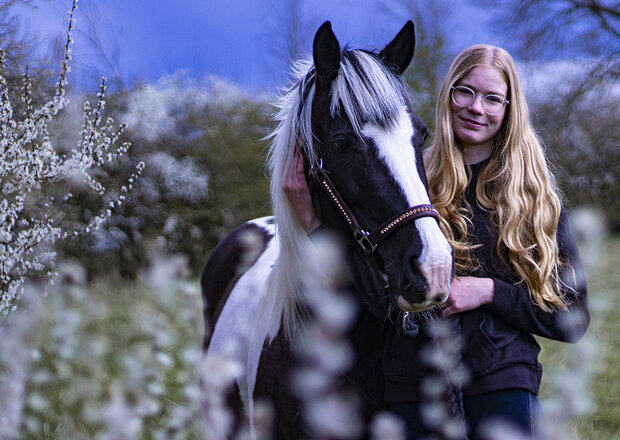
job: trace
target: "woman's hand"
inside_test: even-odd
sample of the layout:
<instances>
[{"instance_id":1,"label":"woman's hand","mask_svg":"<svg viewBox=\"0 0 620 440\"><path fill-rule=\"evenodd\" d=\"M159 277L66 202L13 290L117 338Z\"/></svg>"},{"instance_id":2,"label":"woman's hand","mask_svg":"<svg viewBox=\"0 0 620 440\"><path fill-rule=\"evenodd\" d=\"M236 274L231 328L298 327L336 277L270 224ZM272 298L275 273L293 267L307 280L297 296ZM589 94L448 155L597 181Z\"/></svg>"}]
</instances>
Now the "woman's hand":
<instances>
[{"instance_id":1,"label":"woman's hand","mask_svg":"<svg viewBox=\"0 0 620 440\"><path fill-rule=\"evenodd\" d=\"M303 159L300 150L296 149L294 153L293 165L288 171L284 180L283 189L289 200L293 209L296 213L301 225L307 234L321 225L321 223L315 212L313 207L309 189L304 173L304 168Z\"/></svg>"},{"instance_id":2,"label":"woman's hand","mask_svg":"<svg viewBox=\"0 0 620 440\"><path fill-rule=\"evenodd\" d=\"M494 284L492 279L488 278L481 278L466 276L464 277L457 277L453 280L450 288L449 297L443 305L442 316L446 317L461 312L474 309L489 303L493 300L494 292Z\"/></svg>"}]
</instances>

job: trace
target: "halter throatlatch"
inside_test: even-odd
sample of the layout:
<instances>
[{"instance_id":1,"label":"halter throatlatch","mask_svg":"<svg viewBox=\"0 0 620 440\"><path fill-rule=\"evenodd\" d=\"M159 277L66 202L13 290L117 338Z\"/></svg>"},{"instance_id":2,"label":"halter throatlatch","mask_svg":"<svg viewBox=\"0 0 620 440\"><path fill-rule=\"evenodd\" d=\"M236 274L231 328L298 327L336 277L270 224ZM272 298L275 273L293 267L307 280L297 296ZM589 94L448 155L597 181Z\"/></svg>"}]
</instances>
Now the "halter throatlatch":
<instances>
[{"instance_id":1,"label":"halter throatlatch","mask_svg":"<svg viewBox=\"0 0 620 440\"><path fill-rule=\"evenodd\" d=\"M422 217L434 217L439 223L439 213L432 205L424 204L413 206L389 219L373 230L369 232L362 228L358 222L356 217L338 192L335 185L326 172L322 165L322 159L320 159L318 166L312 166L310 170L311 176L316 179L320 186L327 194L348 225L352 233L354 238L363 250L366 257L377 270L384 282L386 288L389 287L387 276L383 270L384 266L380 258L375 252L378 245L386 238L398 229L415 220Z\"/></svg>"}]
</instances>

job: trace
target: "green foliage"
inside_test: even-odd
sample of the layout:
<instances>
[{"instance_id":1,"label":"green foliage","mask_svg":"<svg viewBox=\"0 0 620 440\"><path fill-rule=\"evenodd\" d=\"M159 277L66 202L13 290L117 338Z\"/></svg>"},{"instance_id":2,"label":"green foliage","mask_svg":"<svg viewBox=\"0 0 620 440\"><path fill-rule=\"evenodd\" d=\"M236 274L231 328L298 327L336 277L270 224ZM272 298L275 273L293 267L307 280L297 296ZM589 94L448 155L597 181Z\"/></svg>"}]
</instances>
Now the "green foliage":
<instances>
[{"instance_id":1,"label":"green foliage","mask_svg":"<svg viewBox=\"0 0 620 440\"><path fill-rule=\"evenodd\" d=\"M424 46L416 49L416 56L413 66L406 71L405 77L405 81L410 87L413 93L414 101L414 111L427 125L429 132L434 133L436 97L441 86L441 79L435 72L436 67L433 61L437 58L432 58L429 53L434 47Z\"/></svg>"},{"instance_id":2,"label":"green foliage","mask_svg":"<svg viewBox=\"0 0 620 440\"><path fill-rule=\"evenodd\" d=\"M595 407L593 412L577 425L583 439L611 440L620 437L620 372L617 367L620 363L620 297L618 289L620 285L620 274L616 269L617 263L620 256L620 239L615 236L605 244L600 264L588 279L591 296L591 306L593 310L592 322L590 331L595 334L601 346L601 353L596 366L594 378L591 382L591 393L595 400Z\"/></svg>"},{"instance_id":3,"label":"green foliage","mask_svg":"<svg viewBox=\"0 0 620 440\"><path fill-rule=\"evenodd\" d=\"M93 276L134 278L149 262L149 253L155 249L188 255L193 272L199 274L211 249L233 228L250 219L270 213L268 182L263 169L267 143L261 140L270 130L272 109L266 97L250 97L230 83L212 77L199 84L180 74L151 85L145 85L118 97L107 109L129 123L126 138L134 145L128 161L118 166L105 168L102 180L116 181L128 177L131 161L139 158L146 162L145 170L123 206L114 210L112 217L91 237L70 243L63 249L64 255L79 259ZM69 214L66 221L80 223L88 220L89 212L106 203L91 197L79 188L72 188L76 209Z\"/></svg>"},{"instance_id":4,"label":"green foliage","mask_svg":"<svg viewBox=\"0 0 620 440\"><path fill-rule=\"evenodd\" d=\"M209 123L211 128L203 131L203 136L196 141L204 149L196 152L209 177L209 193L204 205L193 214L193 223L200 226L205 233L205 244L210 248L215 246L233 228L246 221L256 217L270 214L271 210L269 199L269 185L264 167L266 157L267 143L261 140L267 135L271 124L271 109L265 104L258 106L248 102L245 109L232 109L227 113L215 115ZM234 115L238 112L243 113L242 121Z\"/></svg>"}]
</instances>

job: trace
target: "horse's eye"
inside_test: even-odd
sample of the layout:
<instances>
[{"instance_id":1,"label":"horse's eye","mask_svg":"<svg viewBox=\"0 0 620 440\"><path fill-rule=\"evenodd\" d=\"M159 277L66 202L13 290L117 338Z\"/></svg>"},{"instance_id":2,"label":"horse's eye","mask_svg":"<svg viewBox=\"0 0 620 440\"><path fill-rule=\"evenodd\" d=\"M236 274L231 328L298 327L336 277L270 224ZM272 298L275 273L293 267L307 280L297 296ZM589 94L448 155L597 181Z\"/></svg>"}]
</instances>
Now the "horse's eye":
<instances>
[{"instance_id":1,"label":"horse's eye","mask_svg":"<svg viewBox=\"0 0 620 440\"><path fill-rule=\"evenodd\" d=\"M334 145L338 151L344 151L350 149L351 147L349 143L346 138L338 138L333 140Z\"/></svg>"}]
</instances>

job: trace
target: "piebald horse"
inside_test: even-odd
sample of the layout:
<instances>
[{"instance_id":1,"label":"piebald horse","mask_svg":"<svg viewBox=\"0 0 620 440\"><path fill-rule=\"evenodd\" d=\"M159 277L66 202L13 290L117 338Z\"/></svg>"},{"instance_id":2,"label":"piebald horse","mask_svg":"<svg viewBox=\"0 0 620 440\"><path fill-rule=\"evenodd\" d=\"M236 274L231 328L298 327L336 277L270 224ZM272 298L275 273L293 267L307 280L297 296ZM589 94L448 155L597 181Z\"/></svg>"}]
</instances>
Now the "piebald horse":
<instances>
[{"instance_id":1,"label":"piebald horse","mask_svg":"<svg viewBox=\"0 0 620 440\"><path fill-rule=\"evenodd\" d=\"M378 52L341 48L328 21L319 28L314 38L312 59L296 62L294 69L295 81L280 97L268 158L273 216L249 221L228 235L212 252L202 274L201 284L205 307L206 336L204 344L208 368L223 364L233 370L234 386L228 404L238 404L253 425L256 414L255 399L267 397L275 410L274 438L297 438L303 436L303 408L298 397L291 392L290 371L297 362L296 351L299 335L313 318L307 311L309 286L306 251L313 243L304 232L282 188L287 171L292 166L295 148L301 148L314 205L326 231L346 249L361 258L383 283L382 298L392 311L421 312L446 301L453 272L452 250L438 227L437 213L430 203L421 152L427 133L426 125L412 110L411 99L401 76L413 58L415 39L413 22L409 21L390 43ZM356 353L352 367L343 373L344 382L360 396L364 415L368 417L383 407L381 363L385 325L396 325L362 307L349 333ZM217 371L204 371L206 377L216 377Z\"/></svg>"}]
</instances>

